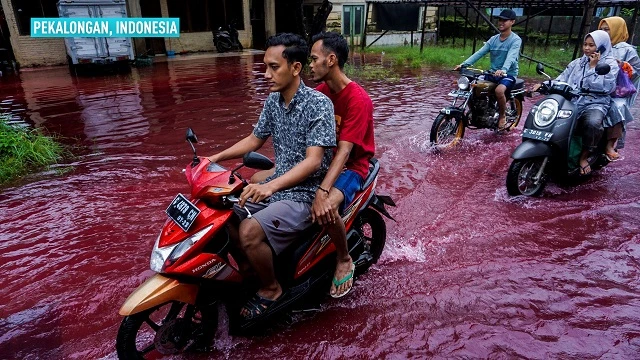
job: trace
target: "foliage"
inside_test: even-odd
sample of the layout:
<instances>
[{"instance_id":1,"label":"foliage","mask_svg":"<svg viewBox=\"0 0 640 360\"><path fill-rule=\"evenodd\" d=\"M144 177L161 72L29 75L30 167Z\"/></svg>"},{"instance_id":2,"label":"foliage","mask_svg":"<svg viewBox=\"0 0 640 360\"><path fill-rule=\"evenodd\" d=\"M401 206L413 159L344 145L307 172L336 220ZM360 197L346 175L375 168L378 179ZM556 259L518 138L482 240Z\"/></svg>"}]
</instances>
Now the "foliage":
<instances>
[{"instance_id":1,"label":"foliage","mask_svg":"<svg viewBox=\"0 0 640 360\"><path fill-rule=\"evenodd\" d=\"M623 17L633 17L634 13L635 10L632 8L622 8L620 12L620 16Z\"/></svg>"},{"instance_id":2,"label":"foliage","mask_svg":"<svg viewBox=\"0 0 640 360\"><path fill-rule=\"evenodd\" d=\"M66 149L52 137L44 135L40 131L33 129L15 126L8 123L9 116L5 115L0 115L0 184L5 184L30 171L39 169L55 163L63 157Z\"/></svg>"},{"instance_id":3,"label":"foliage","mask_svg":"<svg viewBox=\"0 0 640 360\"><path fill-rule=\"evenodd\" d=\"M399 80L399 76L390 69L386 67L381 64L367 64L357 67L347 63L344 68L344 72L348 77L366 80L380 80L395 81Z\"/></svg>"},{"instance_id":4,"label":"foliage","mask_svg":"<svg viewBox=\"0 0 640 360\"><path fill-rule=\"evenodd\" d=\"M472 42L467 41L467 46L463 48L461 39L457 39L455 45L450 44L432 46L425 46L422 55L418 46L412 47L404 46L388 47L371 47L366 49L367 52L384 54L395 65L415 68L419 68L423 66L434 66L446 68L451 68L461 63L473 53ZM540 61L563 70L572 59L573 49L567 49L560 47L531 47L525 48L525 54ZM535 71L536 62L534 62L520 58L520 76L527 77L539 77ZM489 69L490 65L488 54L473 66L477 68ZM480 48L482 43L476 45L476 50Z\"/></svg>"}]
</instances>

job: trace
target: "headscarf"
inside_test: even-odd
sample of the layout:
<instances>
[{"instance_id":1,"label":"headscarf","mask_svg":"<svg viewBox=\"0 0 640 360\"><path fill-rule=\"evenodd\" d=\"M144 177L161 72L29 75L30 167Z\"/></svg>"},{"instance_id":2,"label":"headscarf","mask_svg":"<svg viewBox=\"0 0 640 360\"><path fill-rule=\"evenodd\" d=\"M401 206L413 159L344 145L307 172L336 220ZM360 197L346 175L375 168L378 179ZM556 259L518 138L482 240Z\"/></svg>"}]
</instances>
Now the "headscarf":
<instances>
[{"instance_id":1,"label":"headscarf","mask_svg":"<svg viewBox=\"0 0 640 360\"><path fill-rule=\"evenodd\" d=\"M588 36L591 36L595 42L596 48L603 46L605 47L605 51L601 52L600 56L603 58L606 56L611 54L612 50L612 46L610 38L608 33L602 30L595 30L585 36L585 41Z\"/></svg>"},{"instance_id":2,"label":"headscarf","mask_svg":"<svg viewBox=\"0 0 640 360\"><path fill-rule=\"evenodd\" d=\"M609 17L601 20L598 26L600 29L604 22L609 26L610 32L609 32L612 45L615 45L621 42L625 42L629 39L629 34L627 29L627 25L624 19L620 17L615 16L613 17Z\"/></svg>"}]
</instances>

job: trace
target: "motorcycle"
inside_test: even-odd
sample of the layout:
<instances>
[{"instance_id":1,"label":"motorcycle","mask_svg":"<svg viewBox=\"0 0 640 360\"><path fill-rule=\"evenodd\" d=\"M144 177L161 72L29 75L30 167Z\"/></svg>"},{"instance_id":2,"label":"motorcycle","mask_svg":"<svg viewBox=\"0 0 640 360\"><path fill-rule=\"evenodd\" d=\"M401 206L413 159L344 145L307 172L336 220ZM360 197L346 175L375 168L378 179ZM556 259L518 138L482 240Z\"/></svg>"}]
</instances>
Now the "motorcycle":
<instances>
[{"instance_id":1,"label":"motorcycle","mask_svg":"<svg viewBox=\"0 0 640 360\"><path fill-rule=\"evenodd\" d=\"M512 196L520 195L533 196L540 196L550 176L559 180L579 176L579 160L582 149L582 140L577 132L578 116L576 107L570 100L582 96L587 96L591 94L606 95L606 93L582 88L576 89L566 83L554 80L544 72L544 67L539 63L536 68L537 73L546 76L548 81L542 83L537 92L546 96L533 106L526 120L522 135L523 141L513 152L511 156L513 160L509 168L506 180L507 192ZM589 159L592 170L598 170L610 162L605 155L606 136L603 136L597 150ZM595 69L596 75L604 75L610 73L610 67L606 64L598 64Z\"/></svg>"},{"instance_id":2,"label":"motorcycle","mask_svg":"<svg viewBox=\"0 0 640 360\"><path fill-rule=\"evenodd\" d=\"M469 68L460 68L461 77L457 81L457 89L452 90L448 95L454 98L451 106L442 109L432 124L430 135L431 144L444 148L454 146L460 142L464 135L465 128L476 129L484 128L498 130L499 110L495 93L496 83L484 80L484 75L491 75L491 73L477 69ZM524 80L517 78L513 89L507 92L506 121L505 129L510 130L518 125L522 112L522 105L525 95Z\"/></svg>"},{"instance_id":3,"label":"motorcycle","mask_svg":"<svg viewBox=\"0 0 640 360\"><path fill-rule=\"evenodd\" d=\"M192 350L208 349L214 338L218 322L218 307L225 309L229 319L229 332L240 335L250 334L291 313L294 307L317 302L327 294L336 264L335 247L322 227L315 225L304 232L298 241L274 258L277 279L283 288L283 296L258 318L246 320L240 316L240 308L259 289L255 278L241 275L237 260L239 250L231 240L226 226L233 214L233 207L247 183L237 171L243 166L264 170L274 167L270 159L252 151L244 156L242 165L230 170L197 155L194 145L198 141L192 130L187 129L187 140L193 150L194 158L185 171L190 188L190 199L179 193L166 209L168 217L153 247L150 262L151 269L157 273L140 285L126 300L119 312L124 318L117 333L116 348L119 359L140 359L153 352L166 355ZM379 259L386 242L386 226L382 216L392 219L384 205L396 206L390 197L375 194L375 190L380 164L373 158L370 162L370 171L361 190L343 214L347 235L349 253L354 260L356 277L364 273Z\"/></svg>"},{"instance_id":4,"label":"motorcycle","mask_svg":"<svg viewBox=\"0 0 640 360\"><path fill-rule=\"evenodd\" d=\"M219 53L222 53L230 51L242 51L243 47L239 40L239 36L238 32L233 24L229 24L226 30L223 30L223 27L219 27L213 34L213 39L214 45Z\"/></svg>"}]
</instances>

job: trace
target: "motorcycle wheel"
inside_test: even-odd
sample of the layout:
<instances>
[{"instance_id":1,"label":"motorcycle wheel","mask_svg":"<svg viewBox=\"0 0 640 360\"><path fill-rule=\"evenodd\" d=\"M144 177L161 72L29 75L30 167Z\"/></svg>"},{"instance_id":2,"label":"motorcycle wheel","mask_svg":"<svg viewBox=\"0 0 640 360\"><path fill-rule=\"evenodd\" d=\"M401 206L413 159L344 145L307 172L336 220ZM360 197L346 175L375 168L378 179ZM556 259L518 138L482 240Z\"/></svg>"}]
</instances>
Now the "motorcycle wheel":
<instances>
[{"instance_id":1,"label":"motorcycle wheel","mask_svg":"<svg viewBox=\"0 0 640 360\"><path fill-rule=\"evenodd\" d=\"M432 145L436 145L443 148L452 147L458 144L464 136L465 128L463 121L459 118L457 118L450 114L439 114L434 121L430 133L430 140Z\"/></svg>"},{"instance_id":2,"label":"motorcycle wheel","mask_svg":"<svg viewBox=\"0 0 640 360\"><path fill-rule=\"evenodd\" d=\"M515 129L519 123L522 113L522 102L519 98L514 98L508 102L506 111L507 115L506 120L507 129L510 130Z\"/></svg>"},{"instance_id":3,"label":"motorcycle wheel","mask_svg":"<svg viewBox=\"0 0 640 360\"><path fill-rule=\"evenodd\" d=\"M542 192L546 184L546 174L542 174L542 178L536 185L533 180L539 170L543 162L542 156L537 158L518 160L514 160L511 164L508 172L506 181L507 191L509 195L514 196L522 195L529 196L539 196Z\"/></svg>"},{"instance_id":4,"label":"motorcycle wheel","mask_svg":"<svg viewBox=\"0 0 640 360\"><path fill-rule=\"evenodd\" d=\"M194 345L197 335L203 332L200 313L196 313L188 319L185 316L187 304L175 301L165 303L156 307L124 318L118 331L116 342L117 358L130 360L144 359L148 356L155 357L174 354L181 352L189 345ZM207 324L207 326L217 326L214 324Z\"/></svg>"},{"instance_id":5,"label":"motorcycle wheel","mask_svg":"<svg viewBox=\"0 0 640 360\"><path fill-rule=\"evenodd\" d=\"M386 225L381 215L376 211L370 208L365 208L358 216L357 222L359 231L365 243L365 249L368 249L372 257L372 261L368 262L359 269L357 273L361 274L367 271L370 266L378 261L384 248L386 241Z\"/></svg>"},{"instance_id":6,"label":"motorcycle wheel","mask_svg":"<svg viewBox=\"0 0 640 360\"><path fill-rule=\"evenodd\" d=\"M232 47L232 45L228 42L224 40L218 40L216 43L216 48L219 53L222 53L230 51Z\"/></svg>"}]
</instances>

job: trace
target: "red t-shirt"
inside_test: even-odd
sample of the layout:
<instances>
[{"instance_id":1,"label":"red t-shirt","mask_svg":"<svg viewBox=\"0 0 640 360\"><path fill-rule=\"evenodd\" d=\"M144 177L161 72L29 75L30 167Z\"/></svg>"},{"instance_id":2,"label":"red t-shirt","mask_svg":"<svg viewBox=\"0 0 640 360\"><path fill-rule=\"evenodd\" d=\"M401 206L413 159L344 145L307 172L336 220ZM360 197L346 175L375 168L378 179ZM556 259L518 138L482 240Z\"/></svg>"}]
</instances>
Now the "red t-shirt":
<instances>
[{"instance_id":1,"label":"red t-shirt","mask_svg":"<svg viewBox=\"0 0 640 360\"><path fill-rule=\"evenodd\" d=\"M367 176L369 168L369 159L373 156L375 151L373 117L373 107L372 102L365 90L355 82L352 81L342 90L338 93L334 94L324 82L315 88L326 95L333 103L335 112L337 141L347 141L353 143L353 147L346 163L346 168L352 170L361 175L363 179Z\"/></svg>"}]
</instances>

